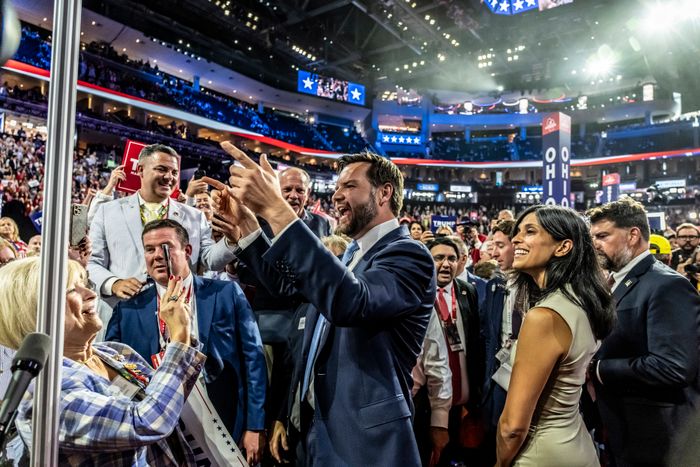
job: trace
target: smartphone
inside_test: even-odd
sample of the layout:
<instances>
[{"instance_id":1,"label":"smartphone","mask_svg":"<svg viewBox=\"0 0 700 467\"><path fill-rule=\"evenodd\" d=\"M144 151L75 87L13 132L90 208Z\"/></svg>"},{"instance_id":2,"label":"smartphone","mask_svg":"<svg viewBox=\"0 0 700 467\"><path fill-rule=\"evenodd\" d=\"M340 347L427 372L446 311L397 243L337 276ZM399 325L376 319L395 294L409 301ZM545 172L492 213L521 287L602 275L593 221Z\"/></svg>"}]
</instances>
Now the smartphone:
<instances>
[{"instance_id":1,"label":"smartphone","mask_svg":"<svg viewBox=\"0 0 700 467\"><path fill-rule=\"evenodd\" d=\"M167 273L168 273L168 277L172 277L172 268L171 259L169 251L169 246L166 244L162 244L161 247L162 247L164 259L166 263Z\"/></svg>"},{"instance_id":2,"label":"smartphone","mask_svg":"<svg viewBox=\"0 0 700 467\"><path fill-rule=\"evenodd\" d=\"M70 234L70 239L69 244L74 247L78 246L81 240L87 236L88 232L88 206L83 204L73 204L71 207Z\"/></svg>"}]
</instances>

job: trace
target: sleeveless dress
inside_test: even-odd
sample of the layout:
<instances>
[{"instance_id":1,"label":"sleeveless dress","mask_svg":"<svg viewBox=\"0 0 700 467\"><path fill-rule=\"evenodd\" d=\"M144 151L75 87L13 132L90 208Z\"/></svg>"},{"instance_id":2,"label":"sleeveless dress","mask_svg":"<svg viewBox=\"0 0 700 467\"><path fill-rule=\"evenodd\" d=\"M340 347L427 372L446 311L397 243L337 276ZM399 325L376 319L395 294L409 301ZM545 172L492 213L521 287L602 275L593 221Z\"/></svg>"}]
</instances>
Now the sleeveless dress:
<instances>
[{"instance_id":1,"label":"sleeveless dress","mask_svg":"<svg viewBox=\"0 0 700 467\"><path fill-rule=\"evenodd\" d=\"M568 353L554 368L539 398L527 437L521 450L514 460L513 465L521 467L591 467L600 466L592 439L586 428L579 410L579 403L588 365L600 344L595 338L584 310L570 300L559 290L539 302L534 306L548 308L558 313L568 325L572 333L572 341ZM517 352L517 341L515 349L511 354L511 366ZM572 289L567 285L568 291L574 296Z\"/></svg>"}]
</instances>

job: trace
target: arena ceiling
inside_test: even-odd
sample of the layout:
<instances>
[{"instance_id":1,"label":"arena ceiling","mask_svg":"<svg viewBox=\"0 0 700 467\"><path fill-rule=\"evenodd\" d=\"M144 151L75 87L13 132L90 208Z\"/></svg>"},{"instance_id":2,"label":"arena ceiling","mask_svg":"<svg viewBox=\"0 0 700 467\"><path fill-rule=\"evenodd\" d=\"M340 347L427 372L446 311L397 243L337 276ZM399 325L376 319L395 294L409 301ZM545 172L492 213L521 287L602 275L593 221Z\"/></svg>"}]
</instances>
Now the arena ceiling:
<instances>
[{"instance_id":1,"label":"arena ceiling","mask_svg":"<svg viewBox=\"0 0 700 467\"><path fill-rule=\"evenodd\" d=\"M281 89L296 89L296 69L303 69L367 85L370 92L400 86L421 91L438 89L480 93L496 93L503 90L556 94L562 90L571 96L586 93L605 92L621 83L655 82L668 91L682 92L685 106L700 108L700 84L697 61L700 30L697 0L579 0L542 12L535 10L511 16L496 15L480 0L179 0L84 0L84 7L133 27L152 37L174 44L187 43L189 53L228 67Z\"/></svg>"}]
</instances>

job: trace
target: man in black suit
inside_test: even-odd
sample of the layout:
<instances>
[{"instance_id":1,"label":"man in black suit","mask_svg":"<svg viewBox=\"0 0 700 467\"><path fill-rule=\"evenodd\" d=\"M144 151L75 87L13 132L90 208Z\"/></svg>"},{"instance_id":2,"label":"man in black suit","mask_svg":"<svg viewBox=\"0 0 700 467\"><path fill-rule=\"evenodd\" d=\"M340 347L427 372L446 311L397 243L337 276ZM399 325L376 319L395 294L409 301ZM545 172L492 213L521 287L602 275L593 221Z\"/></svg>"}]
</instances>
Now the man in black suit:
<instances>
[{"instance_id":1,"label":"man in black suit","mask_svg":"<svg viewBox=\"0 0 700 467\"><path fill-rule=\"evenodd\" d=\"M484 367L483 348L480 339L480 327L477 292L474 286L456 277L461 254L459 246L449 237L439 237L427 244L435 264L438 290L433 312L436 313L442 328L448 354L448 362L452 376L452 407L449 412L448 420L439 421L426 415L432 404L427 403L430 396L425 386L415 396L417 410L422 409L423 414L416 413L416 425L415 429L424 465L430 452L434 461L440 460L439 465L449 465L452 460L465 460L466 454L460 434L465 407L477 424L479 420L475 413L480 401ZM431 444L431 450L426 449Z\"/></svg>"},{"instance_id":2,"label":"man in black suit","mask_svg":"<svg viewBox=\"0 0 700 467\"><path fill-rule=\"evenodd\" d=\"M665 465L672 437L682 425L685 417L691 413L700 395L698 380L698 316L700 312L700 298L687 280L671 269L654 259L648 251L650 231L644 207L630 198L622 199L590 210L591 232L603 267L611 272L609 281L616 305L618 322L612 334L606 338L589 368L602 421L607 430L611 452L616 467Z\"/></svg>"}]
</instances>

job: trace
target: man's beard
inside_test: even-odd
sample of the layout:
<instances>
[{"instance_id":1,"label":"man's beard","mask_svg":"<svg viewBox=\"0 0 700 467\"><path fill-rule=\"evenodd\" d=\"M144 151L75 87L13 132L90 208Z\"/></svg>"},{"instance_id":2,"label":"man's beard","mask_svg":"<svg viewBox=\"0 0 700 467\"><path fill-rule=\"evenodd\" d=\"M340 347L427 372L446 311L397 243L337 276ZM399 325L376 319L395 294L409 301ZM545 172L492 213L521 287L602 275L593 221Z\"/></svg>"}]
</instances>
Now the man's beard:
<instances>
[{"instance_id":1,"label":"man's beard","mask_svg":"<svg viewBox=\"0 0 700 467\"><path fill-rule=\"evenodd\" d=\"M339 225L337 229L338 232L354 238L355 235L363 230L377 215L377 205L374 197L374 193L372 193L367 203L352 208L352 214L351 221L346 225Z\"/></svg>"},{"instance_id":2,"label":"man's beard","mask_svg":"<svg viewBox=\"0 0 700 467\"><path fill-rule=\"evenodd\" d=\"M601 267L605 270L609 270L614 272L618 272L628 264L633 258L633 251L630 247L626 246L620 250L618 254L611 258L603 253L598 253L598 257Z\"/></svg>"}]
</instances>

